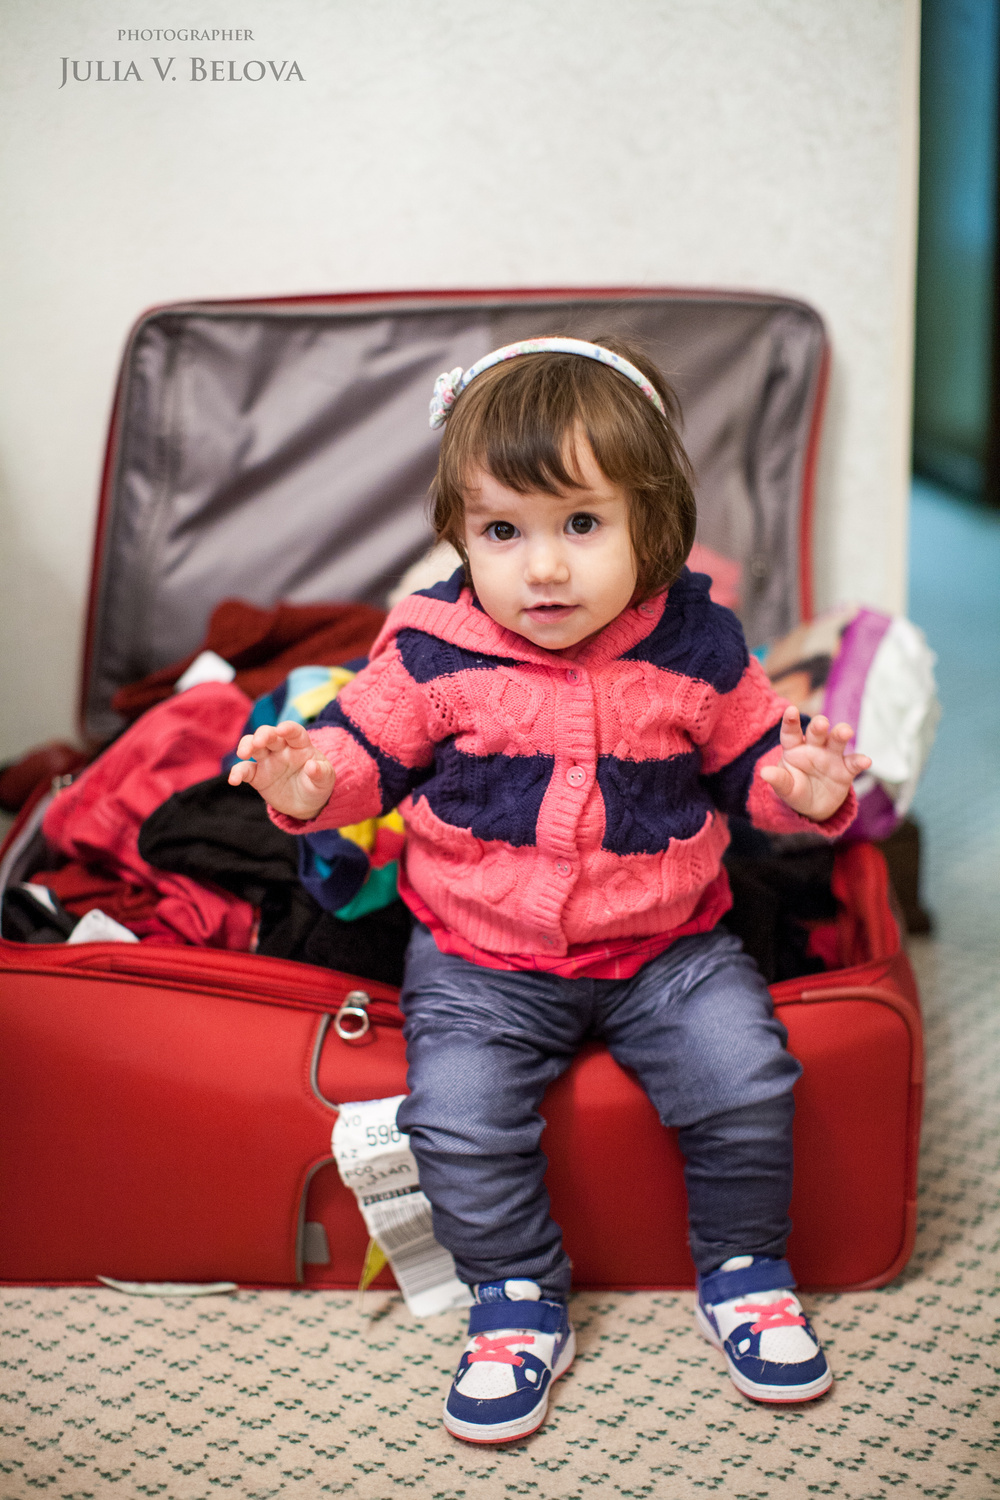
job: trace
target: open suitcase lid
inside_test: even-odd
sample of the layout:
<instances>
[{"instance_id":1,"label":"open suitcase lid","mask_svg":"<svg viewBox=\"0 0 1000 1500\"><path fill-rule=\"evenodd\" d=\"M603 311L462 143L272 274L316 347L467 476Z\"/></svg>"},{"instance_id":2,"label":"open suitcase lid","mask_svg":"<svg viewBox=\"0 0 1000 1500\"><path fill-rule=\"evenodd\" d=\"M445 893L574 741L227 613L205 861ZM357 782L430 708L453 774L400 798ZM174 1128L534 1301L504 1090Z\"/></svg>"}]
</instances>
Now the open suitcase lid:
<instances>
[{"instance_id":1,"label":"open suitcase lid","mask_svg":"<svg viewBox=\"0 0 1000 1500\"><path fill-rule=\"evenodd\" d=\"M246 302L185 303L153 310L139 321L126 348L109 438L97 534L82 689L81 724L88 740L105 741L123 726L110 704L118 688L192 652L202 639L210 612L222 599L237 596L258 604L349 600L383 604L388 592L431 541L426 505L440 438L428 425L428 403L436 376L504 344L535 335L566 333L592 341L611 334L639 340L676 388L683 408L685 443L696 471L700 543L740 565L741 616L751 648L784 633L810 612L809 519L827 355L823 324L811 307L785 297L709 292L575 291L377 294Z\"/></svg>"}]
</instances>

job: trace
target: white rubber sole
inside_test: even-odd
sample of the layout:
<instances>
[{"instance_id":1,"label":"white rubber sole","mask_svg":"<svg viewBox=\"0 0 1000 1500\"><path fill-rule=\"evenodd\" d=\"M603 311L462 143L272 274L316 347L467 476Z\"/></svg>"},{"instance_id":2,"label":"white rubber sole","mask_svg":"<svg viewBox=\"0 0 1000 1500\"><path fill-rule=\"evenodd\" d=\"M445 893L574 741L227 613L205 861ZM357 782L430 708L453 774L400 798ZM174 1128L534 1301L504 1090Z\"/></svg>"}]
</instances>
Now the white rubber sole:
<instances>
[{"instance_id":1,"label":"white rubber sole","mask_svg":"<svg viewBox=\"0 0 1000 1500\"><path fill-rule=\"evenodd\" d=\"M482 1445L494 1445L530 1436L542 1425L547 1411L549 1396L552 1386L570 1367L575 1356L575 1331L571 1328L568 1338L553 1370L551 1379L542 1397L533 1409L522 1417L508 1422L489 1425L464 1422L452 1416L444 1405L444 1425L452 1435L466 1442Z\"/></svg>"},{"instance_id":2,"label":"white rubber sole","mask_svg":"<svg viewBox=\"0 0 1000 1500\"><path fill-rule=\"evenodd\" d=\"M696 1299L695 1304L695 1316L700 1331L709 1343L723 1353L731 1380L741 1393L756 1401L769 1404L781 1404L810 1401L817 1398L829 1390L833 1382L832 1372L828 1368L825 1374L812 1381L794 1386L783 1386L779 1388L759 1385L747 1379L738 1369L728 1355L713 1326Z\"/></svg>"}]
</instances>

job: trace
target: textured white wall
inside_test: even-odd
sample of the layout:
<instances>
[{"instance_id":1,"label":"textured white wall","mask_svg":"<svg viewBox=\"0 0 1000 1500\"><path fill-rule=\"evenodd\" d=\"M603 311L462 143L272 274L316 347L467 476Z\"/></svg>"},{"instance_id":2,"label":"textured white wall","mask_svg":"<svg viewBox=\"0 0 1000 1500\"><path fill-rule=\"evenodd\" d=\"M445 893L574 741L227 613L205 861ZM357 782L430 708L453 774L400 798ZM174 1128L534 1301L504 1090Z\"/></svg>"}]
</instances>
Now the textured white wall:
<instances>
[{"instance_id":1,"label":"textured white wall","mask_svg":"<svg viewBox=\"0 0 1000 1500\"><path fill-rule=\"evenodd\" d=\"M127 329L146 305L183 298L411 287L653 284L773 289L811 300L828 320L836 353L822 465L815 565L820 605L850 597L897 608L904 603L916 134L918 0L467 0L429 5L390 0L0 0L0 202L0 324L6 353L0 372L0 704L0 756L70 730L99 471L116 368ZM297 60L306 82L191 82L191 58ZM118 41L119 27L250 27L253 43ZM61 83L63 59L135 61L144 82ZM151 56L176 57L176 78L160 83Z\"/></svg>"}]
</instances>

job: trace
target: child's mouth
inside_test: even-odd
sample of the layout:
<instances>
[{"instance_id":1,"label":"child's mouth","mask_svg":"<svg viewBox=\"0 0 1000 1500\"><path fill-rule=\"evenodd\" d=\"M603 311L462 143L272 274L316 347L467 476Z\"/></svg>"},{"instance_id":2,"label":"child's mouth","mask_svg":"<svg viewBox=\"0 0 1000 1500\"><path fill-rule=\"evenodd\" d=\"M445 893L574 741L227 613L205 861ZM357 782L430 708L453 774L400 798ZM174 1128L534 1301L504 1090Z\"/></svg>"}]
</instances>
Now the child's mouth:
<instances>
[{"instance_id":1,"label":"child's mouth","mask_svg":"<svg viewBox=\"0 0 1000 1500\"><path fill-rule=\"evenodd\" d=\"M532 606L525 610L526 614L538 621L556 621L566 618L578 607L572 604L546 603Z\"/></svg>"}]
</instances>

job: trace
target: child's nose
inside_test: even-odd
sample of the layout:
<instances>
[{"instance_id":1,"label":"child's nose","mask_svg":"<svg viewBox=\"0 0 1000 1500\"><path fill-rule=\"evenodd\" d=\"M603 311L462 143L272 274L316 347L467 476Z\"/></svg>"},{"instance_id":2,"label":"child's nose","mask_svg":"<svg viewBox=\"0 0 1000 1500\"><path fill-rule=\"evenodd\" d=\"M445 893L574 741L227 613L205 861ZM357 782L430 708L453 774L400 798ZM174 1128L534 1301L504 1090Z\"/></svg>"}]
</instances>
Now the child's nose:
<instances>
[{"instance_id":1,"label":"child's nose","mask_svg":"<svg viewBox=\"0 0 1000 1500\"><path fill-rule=\"evenodd\" d=\"M538 584L566 582L569 577L569 569L561 549L557 543L540 538L529 550L526 569L526 578L529 583Z\"/></svg>"}]
</instances>

